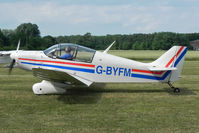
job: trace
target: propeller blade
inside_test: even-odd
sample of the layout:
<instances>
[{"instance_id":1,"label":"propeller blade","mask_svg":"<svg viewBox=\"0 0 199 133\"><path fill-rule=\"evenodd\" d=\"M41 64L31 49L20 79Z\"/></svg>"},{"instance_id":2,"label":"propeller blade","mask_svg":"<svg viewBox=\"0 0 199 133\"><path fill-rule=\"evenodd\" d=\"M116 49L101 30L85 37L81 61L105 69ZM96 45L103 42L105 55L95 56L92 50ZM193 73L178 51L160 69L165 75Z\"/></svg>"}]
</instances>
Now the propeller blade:
<instances>
[{"instance_id":1,"label":"propeller blade","mask_svg":"<svg viewBox=\"0 0 199 133\"><path fill-rule=\"evenodd\" d=\"M15 60L13 59L9 67L9 75L10 75L14 66L15 62Z\"/></svg>"},{"instance_id":2,"label":"propeller blade","mask_svg":"<svg viewBox=\"0 0 199 133\"><path fill-rule=\"evenodd\" d=\"M11 53L10 57L13 58L13 59L9 67L9 75L10 75L15 64L16 60L15 61L14 57L11 56L13 56L17 53L18 53L18 52L20 45L20 39L19 39L16 51L15 53ZM14 55L13 55L13 54L14 54Z\"/></svg>"}]
</instances>

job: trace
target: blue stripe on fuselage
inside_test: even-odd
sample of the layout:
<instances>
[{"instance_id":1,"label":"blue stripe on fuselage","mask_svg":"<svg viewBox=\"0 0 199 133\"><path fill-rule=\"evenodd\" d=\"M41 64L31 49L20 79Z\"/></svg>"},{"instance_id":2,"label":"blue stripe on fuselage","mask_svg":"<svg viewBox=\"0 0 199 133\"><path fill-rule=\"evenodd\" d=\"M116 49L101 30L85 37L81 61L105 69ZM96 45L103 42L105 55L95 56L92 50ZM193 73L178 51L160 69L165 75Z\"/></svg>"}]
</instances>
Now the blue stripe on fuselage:
<instances>
[{"instance_id":1,"label":"blue stripe on fuselage","mask_svg":"<svg viewBox=\"0 0 199 133\"><path fill-rule=\"evenodd\" d=\"M169 75L171 71L167 71L162 77L151 76L149 75L135 74L134 73L130 76L132 77L139 78L149 79L154 80L163 80Z\"/></svg>"},{"instance_id":2,"label":"blue stripe on fuselage","mask_svg":"<svg viewBox=\"0 0 199 133\"><path fill-rule=\"evenodd\" d=\"M33 63L25 62L21 62L22 64L26 64L38 66L42 66L56 68L63 69L72 70L84 72L91 73L95 73L95 70L93 69L77 68L71 67L61 66L53 65L45 64Z\"/></svg>"}]
</instances>

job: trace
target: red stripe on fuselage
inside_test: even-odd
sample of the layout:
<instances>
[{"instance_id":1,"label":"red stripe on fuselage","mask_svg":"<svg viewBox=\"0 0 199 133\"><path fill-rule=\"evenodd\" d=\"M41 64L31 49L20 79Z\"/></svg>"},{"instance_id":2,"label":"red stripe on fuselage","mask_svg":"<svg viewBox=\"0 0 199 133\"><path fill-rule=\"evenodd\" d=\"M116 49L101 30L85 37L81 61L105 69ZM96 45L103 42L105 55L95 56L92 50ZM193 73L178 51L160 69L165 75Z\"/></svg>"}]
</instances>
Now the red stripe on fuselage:
<instances>
[{"instance_id":1,"label":"red stripe on fuselage","mask_svg":"<svg viewBox=\"0 0 199 133\"><path fill-rule=\"evenodd\" d=\"M160 75L165 71L152 71L142 70L136 69L132 69L132 72L139 72L144 73L155 74Z\"/></svg>"},{"instance_id":2,"label":"red stripe on fuselage","mask_svg":"<svg viewBox=\"0 0 199 133\"><path fill-rule=\"evenodd\" d=\"M22 58L17 58L20 60L33 61L40 62L53 63L61 64L72 65L78 66L89 67L95 67L95 65L87 64L74 63L68 62L55 61L43 60L30 59Z\"/></svg>"},{"instance_id":3,"label":"red stripe on fuselage","mask_svg":"<svg viewBox=\"0 0 199 133\"><path fill-rule=\"evenodd\" d=\"M154 71L142 70L136 69L132 69L132 72L139 72L144 73L155 74L160 75L165 71ZM177 54L173 56L171 60L169 61L165 67L167 67L174 61L175 57L176 56L177 57L184 47L185 46L182 46L177 53Z\"/></svg>"}]
</instances>

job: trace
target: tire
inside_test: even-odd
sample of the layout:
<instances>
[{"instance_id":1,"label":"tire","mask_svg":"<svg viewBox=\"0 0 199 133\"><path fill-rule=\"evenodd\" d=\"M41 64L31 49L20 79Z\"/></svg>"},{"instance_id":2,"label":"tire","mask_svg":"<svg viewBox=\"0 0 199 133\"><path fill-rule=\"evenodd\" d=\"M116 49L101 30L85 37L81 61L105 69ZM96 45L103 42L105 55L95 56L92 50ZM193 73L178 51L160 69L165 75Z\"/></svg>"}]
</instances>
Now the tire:
<instances>
[{"instance_id":1,"label":"tire","mask_svg":"<svg viewBox=\"0 0 199 133\"><path fill-rule=\"evenodd\" d=\"M180 89L178 88L174 88L174 93L180 93Z\"/></svg>"}]
</instances>

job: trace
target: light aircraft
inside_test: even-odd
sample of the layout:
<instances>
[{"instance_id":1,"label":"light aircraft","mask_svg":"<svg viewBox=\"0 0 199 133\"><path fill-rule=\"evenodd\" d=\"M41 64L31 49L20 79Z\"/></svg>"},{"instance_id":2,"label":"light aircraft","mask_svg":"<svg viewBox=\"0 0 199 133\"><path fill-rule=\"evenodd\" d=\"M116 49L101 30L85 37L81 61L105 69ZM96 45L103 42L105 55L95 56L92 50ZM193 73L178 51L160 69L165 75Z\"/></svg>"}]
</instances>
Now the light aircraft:
<instances>
[{"instance_id":1,"label":"light aircraft","mask_svg":"<svg viewBox=\"0 0 199 133\"><path fill-rule=\"evenodd\" d=\"M150 63L144 63L108 54L109 49L111 48L114 42L103 52L97 51L92 49L75 44L69 43L65 43L57 44L43 51L18 51L20 42L16 51L11 53L10 57L12 60L10 67L10 73L15 63L17 67L24 69L33 71L33 75L43 80L41 81L43 82L34 84L32 88L35 95L36 94L61 94L66 92L67 88L75 86L90 86L96 83L133 83L137 82L141 83L152 82L159 82L166 83L176 92L180 92L180 88L175 88L171 83L175 81L179 80L183 66L185 55L188 49L184 46L174 46L156 60ZM70 47L71 59L65 59L59 58L66 53L65 52L66 47Z\"/></svg>"}]
</instances>

